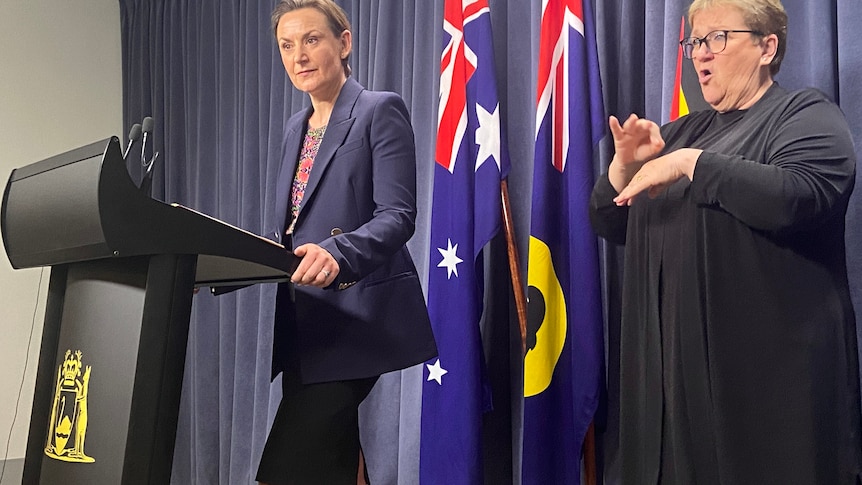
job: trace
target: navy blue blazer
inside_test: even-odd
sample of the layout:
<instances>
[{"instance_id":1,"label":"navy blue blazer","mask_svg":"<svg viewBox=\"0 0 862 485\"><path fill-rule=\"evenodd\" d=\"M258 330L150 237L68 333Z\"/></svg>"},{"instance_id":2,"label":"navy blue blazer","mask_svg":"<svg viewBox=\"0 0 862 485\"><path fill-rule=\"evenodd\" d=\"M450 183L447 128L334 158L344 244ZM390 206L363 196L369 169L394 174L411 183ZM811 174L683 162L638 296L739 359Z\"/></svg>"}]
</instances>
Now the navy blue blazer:
<instances>
[{"instance_id":1,"label":"navy blue blazer","mask_svg":"<svg viewBox=\"0 0 862 485\"><path fill-rule=\"evenodd\" d=\"M308 383L371 377L426 361L437 353L419 277L406 245L414 232L416 211L416 163L414 137L408 112L402 99L394 93L370 91L349 77L339 94L313 165L293 232L292 247L314 242L329 251L338 263L340 271L332 284L324 289L283 283L279 285L273 351L273 376L280 372L286 359L299 360L303 382ZM287 122L283 156L277 184L275 215L270 228L283 240L288 219L291 188L311 111L309 107L293 116Z\"/></svg>"}]
</instances>

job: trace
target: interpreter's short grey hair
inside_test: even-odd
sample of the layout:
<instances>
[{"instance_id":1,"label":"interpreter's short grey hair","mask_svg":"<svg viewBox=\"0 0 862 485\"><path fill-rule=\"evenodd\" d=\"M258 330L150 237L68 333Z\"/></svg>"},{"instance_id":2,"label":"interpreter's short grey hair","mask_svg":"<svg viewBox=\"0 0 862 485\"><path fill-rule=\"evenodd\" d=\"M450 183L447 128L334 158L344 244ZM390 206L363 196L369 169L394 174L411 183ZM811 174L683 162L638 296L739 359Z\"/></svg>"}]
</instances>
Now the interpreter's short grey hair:
<instances>
[{"instance_id":1,"label":"interpreter's short grey hair","mask_svg":"<svg viewBox=\"0 0 862 485\"><path fill-rule=\"evenodd\" d=\"M774 34L778 37L778 44L775 56L770 64L770 72L774 76L778 73L786 50L787 23L788 21L786 12L780 0L694 0L688 9L688 22L691 27L692 20L697 13L709 8L727 6L734 7L740 10L748 29L758 31L765 35Z\"/></svg>"}]
</instances>

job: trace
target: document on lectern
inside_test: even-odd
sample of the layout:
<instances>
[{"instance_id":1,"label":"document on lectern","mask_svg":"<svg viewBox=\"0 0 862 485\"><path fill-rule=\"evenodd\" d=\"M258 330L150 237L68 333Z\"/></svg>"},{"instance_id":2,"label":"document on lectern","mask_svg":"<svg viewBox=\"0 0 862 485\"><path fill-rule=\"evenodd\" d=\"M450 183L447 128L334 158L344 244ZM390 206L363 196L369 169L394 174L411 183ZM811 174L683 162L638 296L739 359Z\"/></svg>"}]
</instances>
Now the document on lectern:
<instances>
[{"instance_id":1,"label":"document on lectern","mask_svg":"<svg viewBox=\"0 0 862 485\"><path fill-rule=\"evenodd\" d=\"M195 286L200 287L209 287L214 295L219 295L231 292L258 283L289 281L290 276L300 262L300 258L296 256L279 243L230 224L198 211L173 202L170 207L190 212L231 230L240 232L281 250L278 254L278 263L273 262L270 266L211 254L199 254Z\"/></svg>"},{"instance_id":2,"label":"document on lectern","mask_svg":"<svg viewBox=\"0 0 862 485\"><path fill-rule=\"evenodd\" d=\"M179 208L196 214L217 223L252 236L275 246L284 249L283 245L275 241L261 236L213 217L196 210L177 203L171 203L171 207Z\"/></svg>"}]
</instances>

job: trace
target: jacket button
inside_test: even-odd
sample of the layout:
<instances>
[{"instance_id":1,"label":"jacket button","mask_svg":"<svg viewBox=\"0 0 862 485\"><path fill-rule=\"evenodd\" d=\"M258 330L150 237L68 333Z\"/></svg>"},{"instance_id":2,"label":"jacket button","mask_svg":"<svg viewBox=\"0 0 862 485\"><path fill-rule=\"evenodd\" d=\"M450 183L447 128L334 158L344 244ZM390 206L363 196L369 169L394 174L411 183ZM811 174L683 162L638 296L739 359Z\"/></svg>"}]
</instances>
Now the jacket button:
<instances>
[{"instance_id":1,"label":"jacket button","mask_svg":"<svg viewBox=\"0 0 862 485\"><path fill-rule=\"evenodd\" d=\"M331 230L330 233L331 236L335 236L339 235L343 233L342 229L336 227Z\"/></svg>"}]
</instances>

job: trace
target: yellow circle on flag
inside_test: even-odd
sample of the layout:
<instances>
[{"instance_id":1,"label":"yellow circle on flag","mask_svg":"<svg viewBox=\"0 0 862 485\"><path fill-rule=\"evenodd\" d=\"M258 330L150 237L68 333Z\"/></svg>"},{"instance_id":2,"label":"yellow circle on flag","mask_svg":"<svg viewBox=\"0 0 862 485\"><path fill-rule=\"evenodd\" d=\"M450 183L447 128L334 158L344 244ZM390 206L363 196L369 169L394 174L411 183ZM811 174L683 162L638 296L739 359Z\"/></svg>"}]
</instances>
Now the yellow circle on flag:
<instances>
[{"instance_id":1,"label":"yellow circle on flag","mask_svg":"<svg viewBox=\"0 0 862 485\"><path fill-rule=\"evenodd\" d=\"M529 397L541 393L550 385L555 367L560 357L565 341L567 329L567 317L564 293L554 270L550 249L543 241L531 236L529 247L528 274L528 285L538 290L544 299L544 312L540 325L536 331L536 342L533 348L526 351L524 366L524 396Z\"/></svg>"}]
</instances>

